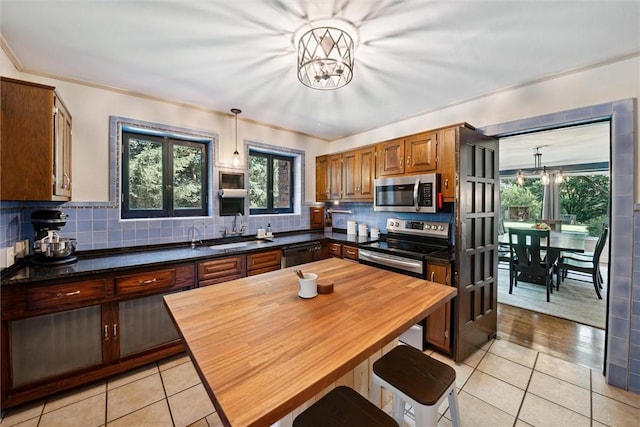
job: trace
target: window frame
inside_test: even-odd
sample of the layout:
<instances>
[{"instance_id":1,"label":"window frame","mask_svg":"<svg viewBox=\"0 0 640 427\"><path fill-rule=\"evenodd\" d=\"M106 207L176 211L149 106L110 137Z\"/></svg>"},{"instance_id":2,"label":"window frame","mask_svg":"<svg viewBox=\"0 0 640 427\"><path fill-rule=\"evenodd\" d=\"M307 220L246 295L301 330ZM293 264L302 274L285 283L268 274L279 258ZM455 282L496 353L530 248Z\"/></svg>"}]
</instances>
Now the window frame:
<instances>
[{"instance_id":1,"label":"window frame","mask_svg":"<svg viewBox=\"0 0 640 427\"><path fill-rule=\"evenodd\" d=\"M296 157L293 155L289 155L282 153L264 151L257 149L249 148L248 152L249 186L251 185L251 173L250 168L252 156L266 158L267 160L267 208L252 208L250 199L248 200L249 204L249 211L250 215L261 215L286 214L295 213L295 208L294 204L295 196L295 167ZM273 208L273 160L287 161L290 165L289 170L289 207L285 208Z\"/></svg>"},{"instance_id":2,"label":"window frame","mask_svg":"<svg viewBox=\"0 0 640 427\"><path fill-rule=\"evenodd\" d=\"M122 129L121 162L121 197L120 214L122 219L165 218L208 216L209 211L209 180L208 176L209 160L208 141L194 140L174 133L145 131L136 129ZM162 209L131 209L129 203L130 199L129 194L129 139L134 136L141 136L151 141L160 142L162 146L162 159L163 175L162 179L163 193ZM200 166L201 186L200 196L202 204L197 208L184 208L174 209L173 153L175 145L199 148L202 161Z\"/></svg>"}]
</instances>

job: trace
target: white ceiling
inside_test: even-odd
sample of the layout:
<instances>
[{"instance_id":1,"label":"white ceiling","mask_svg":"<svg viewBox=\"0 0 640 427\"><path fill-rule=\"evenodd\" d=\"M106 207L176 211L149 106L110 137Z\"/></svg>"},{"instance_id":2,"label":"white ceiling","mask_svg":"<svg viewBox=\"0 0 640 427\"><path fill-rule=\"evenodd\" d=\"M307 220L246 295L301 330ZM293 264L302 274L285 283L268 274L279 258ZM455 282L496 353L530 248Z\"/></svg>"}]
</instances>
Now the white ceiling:
<instances>
[{"instance_id":1,"label":"white ceiling","mask_svg":"<svg viewBox=\"0 0 640 427\"><path fill-rule=\"evenodd\" d=\"M640 0L529 1L323 0L239 0L139 1L0 0L0 32L25 72L81 81L185 103L228 114L233 106L244 110L239 117L331 140L401 120L490 93L579 68L592 66L640 52ZM353 82L337 91L318 91L303 86L296 78L296 54L292 42L293 33L310 20L333 17L351 22L358 30Z\"/></svg>"},{"instance_id":2,"label":"white ceiling","mask_svg":"<svg viewBox=\"0 0 640 427\"><path fill-rule=\"evenodd\" d=\"M568 127L525 134L500 139L499 153L501 170L534 169L534 154L536 147L542 155L541 159L542 165L550 168L565 167L569 165L610 162L610 123L606 121L583 125Z\"/></svg>"}]
</instances>

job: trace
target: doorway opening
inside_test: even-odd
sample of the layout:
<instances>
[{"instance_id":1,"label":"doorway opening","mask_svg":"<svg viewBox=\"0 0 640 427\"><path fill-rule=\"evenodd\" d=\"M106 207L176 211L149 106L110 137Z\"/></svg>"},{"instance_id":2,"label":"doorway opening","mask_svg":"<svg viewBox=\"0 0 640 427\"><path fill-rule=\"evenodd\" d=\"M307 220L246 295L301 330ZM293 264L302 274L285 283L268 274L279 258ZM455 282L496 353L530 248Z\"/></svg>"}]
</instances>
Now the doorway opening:
<instances>
[{"instance_id":1,"label":"doorway opening","mask_svg":"<svg viewBox=\"0 0 640 427\"><path fill-rule=\"evenodd\" d=\"M610 121L600 121L594 123L544 130L500 138L500 180L501 218L505 231L511 228L549 228L554 232L578 241L584 241L584 253L594 254L595 244L602 232L604 226L609 224L610 198ZM499 269L500 283L497 301L504 303L574 321L605 330L607 283L606 274L603 275L603 299L599 299L591 282L592 278L581 274L569 274L561 282L561 289L554 294L549 303L540 297L541 287L524 282L509 295L508 291L508 264ZM608 244L598 259L602 272L608 272ZM555 277L556 282L561 278Z\"/></svg>"},{"instance_id":2,"label":"doorway opening","mask_svg":"<svg viewBox=\"0 0 640 427\"><path fill-rule=\"evenodd\" d=\"M608 226L611 203L610 155L611 149L611 124L608 119L593 122L525 132L500 138L500 232L508 232L508 228L549 228L555 233L585 241L584 252L591 253L604 225ZM553 293L550 302L546 302L544 286L520 281L509 295L509 261L498 264L498 302L509 307L515 307L568 320L604 331L606 327L608 296L608 240L598 261L603 279L602 300L597 297L590 275L570 274L560 282L560 289ZM598 337L599 358L604 356L604 333L594 332ZM553 278L555 283L560 279L557 275Z\"/></svg>"}]
</instances>

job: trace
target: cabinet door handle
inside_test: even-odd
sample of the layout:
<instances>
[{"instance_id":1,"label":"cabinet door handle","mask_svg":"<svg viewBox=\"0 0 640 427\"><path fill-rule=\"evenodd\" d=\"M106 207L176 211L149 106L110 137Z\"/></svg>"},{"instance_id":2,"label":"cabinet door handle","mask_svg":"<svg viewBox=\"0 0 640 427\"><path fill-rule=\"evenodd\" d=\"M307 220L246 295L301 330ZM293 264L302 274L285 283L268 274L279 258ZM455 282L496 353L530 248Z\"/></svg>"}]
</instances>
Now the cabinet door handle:
<instances>
[{"instance_id":1,"label":"cabinet door handle","mask_svg":"<svg viewBox=\"0 0 640 427\"><path fill-rule=\"evenodd\" d=\"M448 189L449 187L449 179L447 179L449 178L445 179L445 189Z\"/></svg>"},{"instance_id":2,"label":"cabinet door handle","mask_svg":"<svg viewBox=\"0 0 640 427\"><path fill-rule=\"evenodd\" d=\"M157 278L152 278L154 279L141 280L140 279L139 284L145 285L152 284L156 282L157 282Z\"/></svg>"},{"instance_id":3,"label":"cabinet door handle","mask_svg":"<svg viewBox=\"0 0 640 427\"><path fill-rule=\"evenodd\" d=\"M113 335L114 338L117 337L117 324L113 324L113 329L112 327Z\"/></svg>"},{"instance_id":4,"label":"cabinet door handle","mask_svg":"<svg viewBox=\"0 0 640 427\"><path fill-rule=\"evenodd\" d=\"M104 325L104 340L108 340L109 338L108 325Z\"/></svg>"},{"instance_id":5,"label":"cabinet door handle","mask_svg":"<svg viewBox=\"0 0 640 427\"><path fill-rule=\"evenodd\" d=\"M450 279L449 275L447 275L445 280L445 284L448 285L450 285Z\"/></svg>"},{"instance_id":6,"label":"cabinet door handle","mask_svg":"<svg viewBox=\"0 0 640 427\"><path fill-rule=\"evenodd\" d=\"M65 297L78 295L80 294L80 290L76 290L76 291L64 293L57 293L56 296L59 297Z\"/></svg>"},{"instance_id":7,"label":"cabinet door handle","mask_svg":"<svg viewBox=\"0 0 640 427\"><path fill-rule=\"evenodd\" d=\"M70 188L71 181L69 175L66 173L63 174L63 175L65 179L64 180L63 188L67 189Z\"/></svg>"},{"instance_id":8,"label":"cabinet door handle","mask_svg":"<svg viewBox=\"0 0 640 427\"><path fill-rule=\"evenodd\" d=\"M435 272L431 272L430 281L432 281L433 283L434 279Z\"/></svg>"},{"instance_id":9,"label":"cabinet door handle","mask_svg":"<svg viewBox=\"0 0 640 427\"><path fill-rule=\"evenodd\" d=\"M351 250L347 250L347 254L350 255L354 255L356 254L355 251Z\"/></svg>"}]
</instances>

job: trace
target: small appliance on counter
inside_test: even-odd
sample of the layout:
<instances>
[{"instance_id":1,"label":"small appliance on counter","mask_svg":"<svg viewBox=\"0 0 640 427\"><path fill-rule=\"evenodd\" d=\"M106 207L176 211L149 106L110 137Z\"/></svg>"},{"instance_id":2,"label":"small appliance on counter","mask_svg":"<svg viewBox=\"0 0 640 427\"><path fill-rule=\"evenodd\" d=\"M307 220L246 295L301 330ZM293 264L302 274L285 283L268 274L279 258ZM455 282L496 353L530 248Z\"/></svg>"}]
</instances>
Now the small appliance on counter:
<instances>
[{"instance_id":1,"label":"small appliance on counter","mask_svg":"<svg viewBox=\"0 0 640 427\"><path fill-rule=\"evenodd\" d=\"M58 265L72 263L78 260L74 254L77 244L76 239L60 237L60 228L66 225L66 220L68 215L58 210L36 210L31 216L31 221L36 234L33 246L34 253L30 260L33 264L42 265Z\"/></svg>"}]
</instances>

